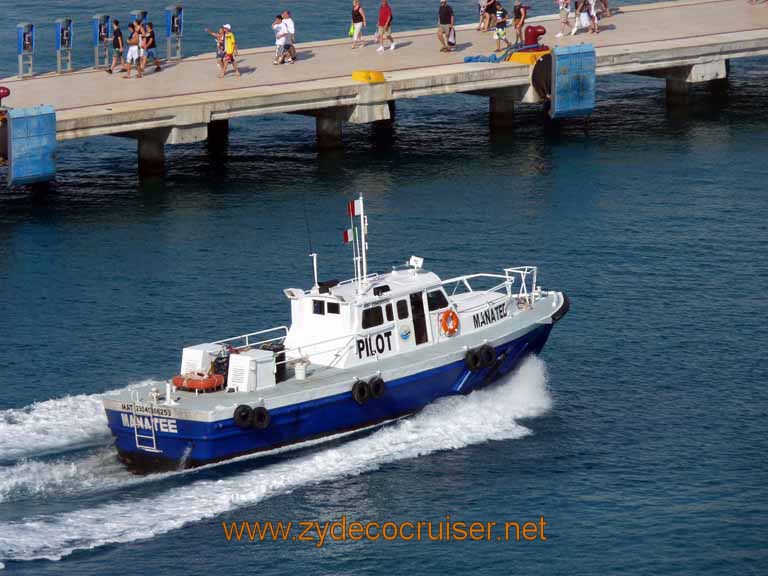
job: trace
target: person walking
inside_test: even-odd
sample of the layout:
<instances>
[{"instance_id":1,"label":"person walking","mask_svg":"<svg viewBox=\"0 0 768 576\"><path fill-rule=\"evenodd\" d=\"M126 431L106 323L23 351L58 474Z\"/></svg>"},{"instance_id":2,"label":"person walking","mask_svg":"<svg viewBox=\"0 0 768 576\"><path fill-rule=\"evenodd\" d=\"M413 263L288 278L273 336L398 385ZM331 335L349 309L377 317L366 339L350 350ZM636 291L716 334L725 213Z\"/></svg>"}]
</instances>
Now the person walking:
<instances>
[{"instance_id":1,"label":"person walking","mask_svg":"<svg viewBox=\"0 0 768 576\"><path fill-rule=\"evenodd\" d=\"M438 28L437 32L438 38L442 45L441 52L449 52L453 51L453 47L449 46L448 39L454 27L455 20L452 7L448 5L447 0L440 0L440 5L438 13Z\"/></svg>"},{"instance_id":2,"label":"person walking","mask_svg":"<svg viewBox=\"0 0 768 576\"><path fill-rule=\"evenodd\" d=\"M478 25L476 29L478 31L484 31L485 19L485 12L486 0L478 0L479 18Z\"/></svg>"},{"instance_id":3,"label":"person walking","mask_svg":"<svg viewBox=\"0 0 768 576\"><path fill-rule=\"evenodd\" d=\"M486 0L485 11L485 23L484 21L483 31L489 31L493 26L494 30L495 28L496 0Z\"/></svg>"},{"instance_id":4,"label":"person walking","mask_svg":"<svg viewBox=\"0 0 768 576\"><path fill-rule=\"evenodd\" d=\"M137 72L137 78L141 78L141 72L139 46L140 36L135 23L130 23L128 27L128 40L127 38L128 49L126 57L126 74L122 77L126 79L131 79L131 68L132 64L135 64Z\"/></svg>"},{"instance_id":5,"label":"person walking","mask_svg":"<svg viewBox=\"0 0 768 576\"><path fill-rule=\"evenodd\" d=\"M289 34L288 29L284 22L282 14L278 14L275 18L275 20L272 25L272 28L275 34L275 43L276 47L275 54L275 60L273 61L273 65L279 65L287 62L292 63L292 60L287 52L285 48Z\"/></svg>"},{"instance_id":6,"label":"person walking","mask_svg":"<svg viewBox=\"0 0 768 576\"><path fill-rule=\"evenodd\" d=\"M155 65L155 72L160 72L162 68L156 54L156 45L154 28L152 22L148 22L145 37L144 53L142 59L142 70L145 70L148 59L151 58Z\"/></svg>"},{"instance_id":7,"label":"person walking","mask_svg":"<svg viewBox=\"0 0 768 576\"><path fill-rule=\"evenodd\" d=\"M501 42L504 41L508 49L510 47L510 43L506 36L506 30L508 19L508 11L502 6L501 2L496 2L496 27L494 36L496 40L496 52L501 52Z\"/></svg>"},{"instance_id":8,"label":"person walking","mask_svg":"<svg viewBox=\"0 0 768 576\"><path fill-rule=\"evenodd\" d=\"M559 9L559 15L560 19L561 29L556 35L557 38L562 37L570 32L569 16L570 0L557 0L558 5Z\"/></svg>"},{"instance_id":9,"label":"person walking","mask_svg":"<svg viewBox=\"0 0 768 576\"><path fill-rule=\"evenodd\" d=\"M123 55L124 52L123 35L119 25L119 22L116 18L112 23L112 29L113 27L112 36L108 39L111 39L114 53L111 66L107 69L107 73L112 74L117 66L119 61L121 66L124 66Z\"/></svg>"},{"instance_id":10,"label":"person walking","mask_svg":"<svg viewBox=\"0 0 768 576\"><path fill-rule=\"evenodd\" d=\"M225 53L220 78L223 78L226 73L228 67L231 63L233 70L238 78L240 75L236 62L237 50L236 39L230 24L223 24L224 34L224 47Z\"/></svg>"},{"instance_id":11,"label":"person walking","mask_svg":"<svg viewBox=\"0 0 768 576\"><path fill-rule=\"evenodd\" d=\"M379 12L377 33L379 38L379 48L377 48L377 52L383 52L385 48L384 44L385 38L389 38L390 44L389 49L394 50L396 46L391 31L392 19L393 17L391 8L387 0L382 0Z\"/></svg>"},{"instance_id":12,"label":"person walking","mask_svg":"<svg viewBox=\"0 0 768 576\"><path fill-rule=\"evenodd\" d=\"M523 45L523 27L524 27L527 14L527 8L521 4L521 0L515 0L513 8L513 23L516 35L516 44Z\"/></svg>"},{"instance_id":13,"label":"person walking","mask_svg":"<svg viewBox=\"0 0 768 576\"><path fill-rule=\"evenodd\" d=\"M364 46L364 42L362 39L362 29L367 25L365 13L361 5L359 0L353 0L352 13L353 41L352 48L355 49L359 46Z\"/></svg>"},{"instance_id":14,"label":"person walking","mask_svg":"<svg viewBox=\"0 0 768 576\"><path fill-rule=\"evenodd\" d=\"M224 41L225 35L225 31L222 25L216 33L205 27L205 32L214 38L216 42L216 57L220 72L224 69L225 47Z\"/></svg>"},{"instance_id":15,"label":"person walking","mask_svg":"<svg viewBox=\"0 0 768 576\"><path fill-rule=\"evenodd\" d=\"M296 59L295 36L295 25L289 10L285 10L282 14L283 22L288 33L286 39L285 50L290 58L290 63L294 63Z\"/></svg>"}]
</instances>

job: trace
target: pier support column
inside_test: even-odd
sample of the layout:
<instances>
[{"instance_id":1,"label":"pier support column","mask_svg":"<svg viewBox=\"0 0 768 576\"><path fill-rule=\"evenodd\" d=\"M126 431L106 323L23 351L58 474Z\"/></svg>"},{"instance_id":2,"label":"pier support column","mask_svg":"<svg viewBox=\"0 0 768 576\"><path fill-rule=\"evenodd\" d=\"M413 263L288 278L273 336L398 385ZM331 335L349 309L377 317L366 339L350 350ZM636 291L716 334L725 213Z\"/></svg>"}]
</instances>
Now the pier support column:
<instances>
[{"instance_id":1,"label":"pier support column","mask_svg":"<svg viewBox=\"0 0 768 576\"><path fill-rule=\"evenodd\" d=\"M342 146L342 119L332 116L324 116L318 115L316 118L317 144L320 149L327 149L338 148Z\"/></svg>"},{"instance_id":2,"label":"pier support column","mask_svg":"<svg viewBox=\"0 0 768 576\"><path fill-rule=\"evenodd\" d=\"M394 139L395 129L395 117L396 109L394 100L390 100L387 104L388 106L389 118L375 121L371 123L373 140L378 145L387 146L391 145Z\"/></svg>"},{"instance_id":3,"label":"pier support column","mask_svg":"<svg viewBox=\"0 0 768 576\"><path fill-rule=\"evenodd\" d=\"M138 149L138 168L140 176L155 176L164 174L165 162L164 146L167 135L167 131L163 130L147 130L137 135Z\"/></svg>"},{"instance_id":4,"label":"pier support column","mask_svg":"<svg viewBox=\"0 0 768 576\"><path fill-rule=\"evenodd\" d=\"M229 128L229 120L216 120L208 123L207 136L208 147L212 150L216 151L221 150L226 148L228 144Z\"/></svg>"},{"instance_id":5,"label":"pier support column","mask_svg":"<svg viewBox=\"0 0 768 576\"><path fill-rule=\"evenodd\" d=\"M503 94L491 95L489 101L489 119L491 130L497 129L512 128L514 125L514 99L509 95Z\"/></svg>"},{"instance_id":6,"label":"pier support column","mask_svg":"<svg viewBox=\"0 0 768 576\"><path fill-rule=\"evenodd\" d=\"M728 61L724 59L705 63L668 69L663 72L666 82L667 103L674 106L688 104L691 84L709 83L710 84L727 82L728 72Z\"/></svg>"}]
</instances>

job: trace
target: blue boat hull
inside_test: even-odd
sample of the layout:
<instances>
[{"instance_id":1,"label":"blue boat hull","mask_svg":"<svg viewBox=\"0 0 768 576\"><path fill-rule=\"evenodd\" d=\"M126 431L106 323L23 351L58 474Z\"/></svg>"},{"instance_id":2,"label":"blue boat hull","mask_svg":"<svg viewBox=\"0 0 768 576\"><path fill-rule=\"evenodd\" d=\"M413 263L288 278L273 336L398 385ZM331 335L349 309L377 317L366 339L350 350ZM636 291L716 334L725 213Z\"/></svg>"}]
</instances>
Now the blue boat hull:
<instances>
[{"instance_id":1,"label":"blue boat hull","mask_svg":"<svg viewBox=\"0 0 768 576\"><path fill-rule=\"evenodd\" d=\"M417 412L439 397L468 393L486 386L515 369L528 354L539 354L547 340L553 324L546 324L538 327L520 338L496 347L496 361L489 367L470 372L464 360L458 361L386 383L386 393L380 399L370 399L360 406L349 392L270 410L271 422L267 430L243 429L236 426L232 417L210 423L176 419L177 433L156 431L158 454L137 448L133 426L125 426L127 413L114 410L107 410L108 423L114 436L119 458L131 469L138 472L148 472L197 466L362 428Z\"/></svg>"}]
</instances>

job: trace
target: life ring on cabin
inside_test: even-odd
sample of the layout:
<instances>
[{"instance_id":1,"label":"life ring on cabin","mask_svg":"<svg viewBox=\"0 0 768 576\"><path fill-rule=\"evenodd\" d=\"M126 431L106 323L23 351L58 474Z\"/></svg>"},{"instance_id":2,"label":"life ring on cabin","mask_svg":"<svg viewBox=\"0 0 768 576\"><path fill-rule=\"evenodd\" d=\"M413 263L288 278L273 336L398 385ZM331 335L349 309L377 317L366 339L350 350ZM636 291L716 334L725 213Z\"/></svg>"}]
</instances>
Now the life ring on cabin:
<instances>
[{"instance_id":1,"label":"life ring on cabin","mask_svg":"<svg viewBox=\"0 0 768 576\"><path fill-rule=\"evenodd\" d=\"M375 399L379 399L383 396L386 390L386 385L384 381L381 377L376 376L368 382L368 386L370 393L371 398Z\"/></svg>"},{"instance_id":2,"label":"life ring on cabin","mask_svg":"<svg viewBox=\"0 0 768 576\"><path fill-rule=\"evenodd\" d=\"M442 330L449 337L457 333L459 326L459 318L456 312L452 309L448 309L441 314L440 318L440 322Z\"/></svg>"},{"instance_id":3,"label":"life ring on cabin","mask_svg":"<svg viewBox=\"0 0 768 576\"><path fill-rule=\"evenodd\" d=\"M254 428L261 430L268 428L271 422L271 416L266 408L262 406L259 406L254 409L252 413L252 424Z\"/></svg>"},{"instance_id":4,"label":"life ring on cabin","mask_svg":"<svg viewBox=\"0 0 768 576\"><path fill-rule=\"evenodd\" d=\"M243 404L237 406L234 412L233 417L235 425L242 429L250 428L253 421L253 409L247 405Z\"/></svg>"},{"instance_id":5,"label":"life ring on cabin","mask_svg":"<svg viewBox=\"0 0 768 576\"><path fill-rule=\"evenodd\" d=\"M367 401L371 394L368 385L365 381L359 380L354 383L352 390L352 395L354 399L359 405L363 405Z\"/></svg>"},{"instance_id":6,"label":"life ring on cabin","mask_svg":"<svg viewBox=\"0 0 768 576\"><path fill-rule=\"evenodd\" d=\"M172 382L177 389L185 391L191 391L210 392L218 390L222 388L226 379L223 374L208 374L196 372L192 372L186 374L173 377Z\"/></svg>"}]
</instances>

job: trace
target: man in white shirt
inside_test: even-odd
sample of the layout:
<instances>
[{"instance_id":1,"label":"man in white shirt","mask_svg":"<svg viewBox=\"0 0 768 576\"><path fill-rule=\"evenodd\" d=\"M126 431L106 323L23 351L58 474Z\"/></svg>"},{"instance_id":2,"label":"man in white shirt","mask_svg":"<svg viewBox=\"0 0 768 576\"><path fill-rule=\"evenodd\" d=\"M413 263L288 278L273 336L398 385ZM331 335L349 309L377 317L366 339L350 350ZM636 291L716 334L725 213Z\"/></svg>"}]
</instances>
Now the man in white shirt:
<instances>
[{"instance_id":1,"label":"man in white shirt","mask_svg":"<svg viewBox=\"0 0 768 576\"><path fill-rule=\"evenodd\" d=\"M285 50L287 39L290 35L286 26L283 21L282 15L278 14L272 26L276 37L276 56L273 64L276 65L282 64L285 62L292 63L293 61Z\"/></svg>"},{"instance_id":2,"label":"man in white shirt","mask_svg":"<svg viewBox=\"0 0 768 576\"><path fill-rule=\"evenodd\" d=\"M295 35L295 25L289 10L285 10L282 14L283 18L283 23L286 27L289 34L286 41L285 50L289 55L293 62L296 60Z\"/></svg>"}]
</instances>

